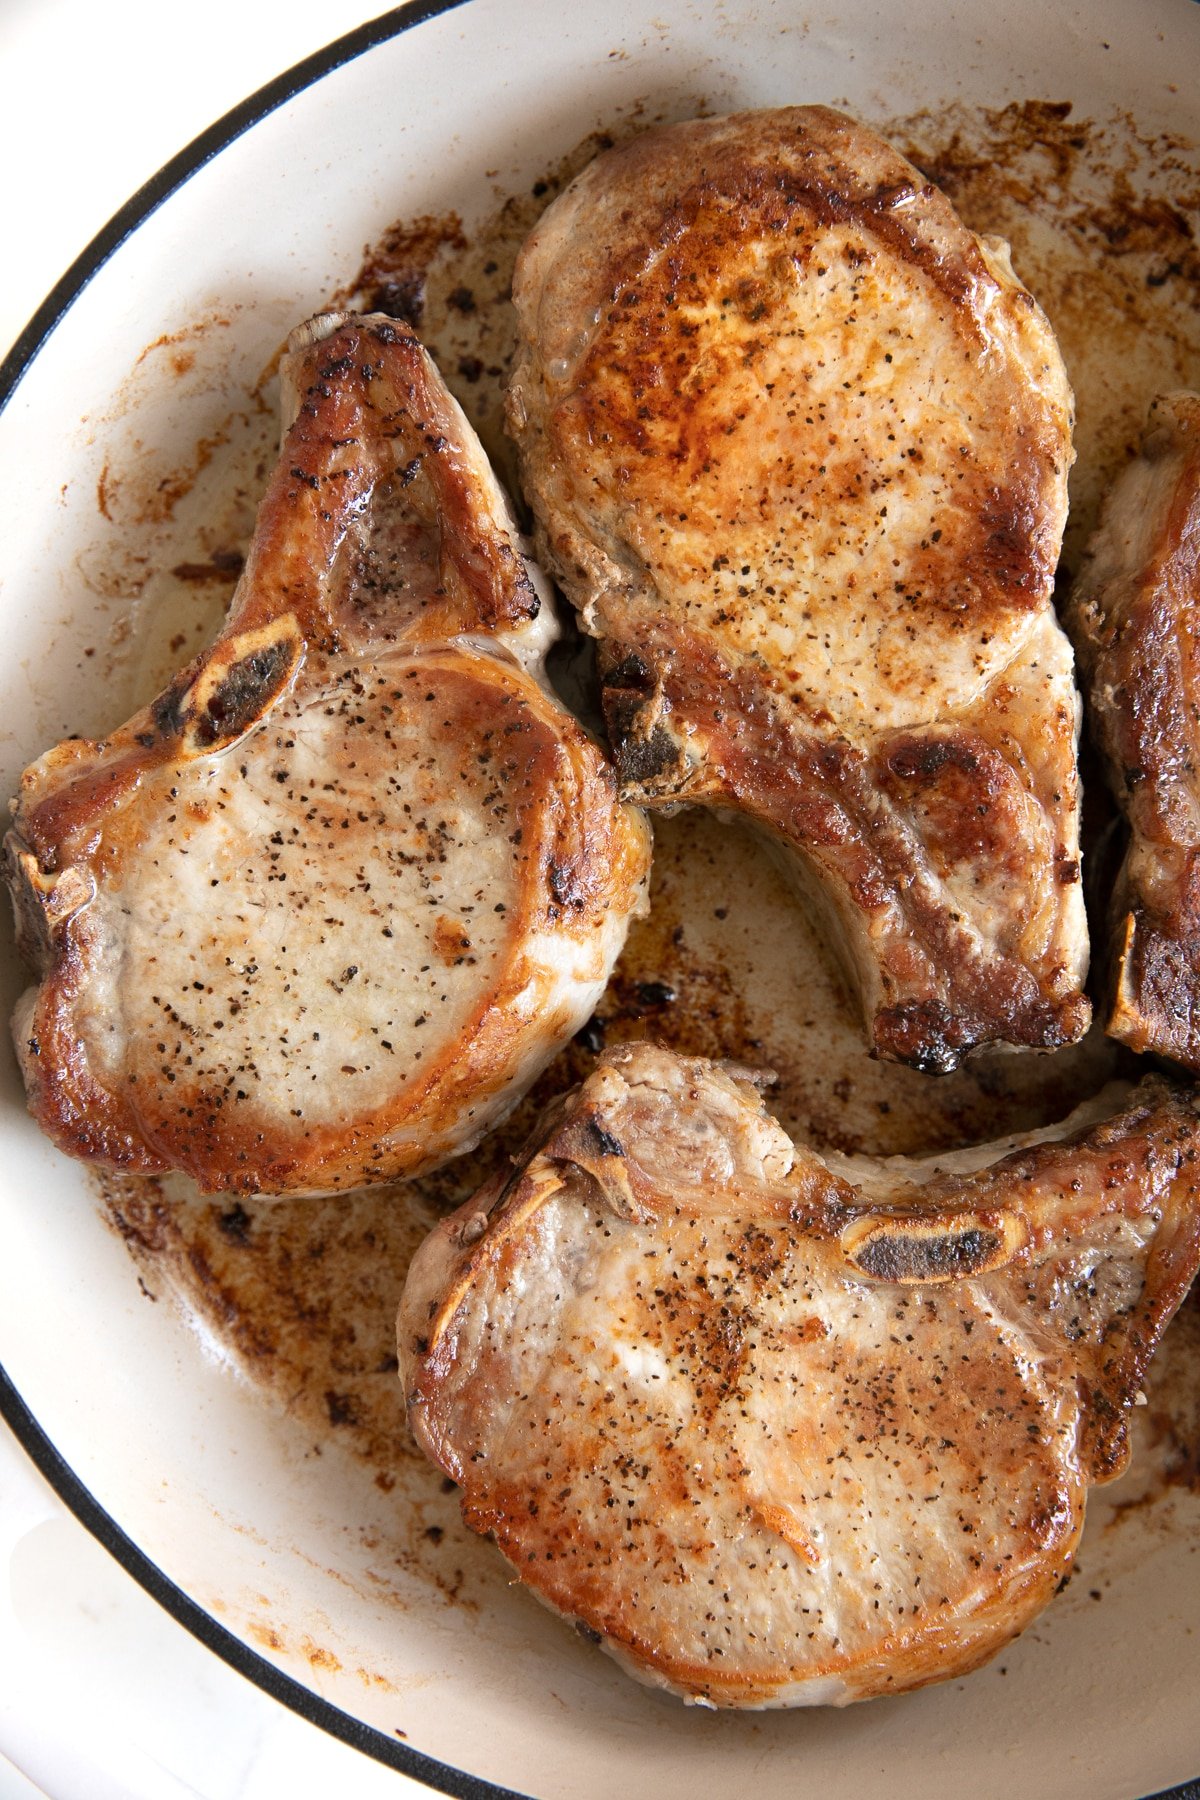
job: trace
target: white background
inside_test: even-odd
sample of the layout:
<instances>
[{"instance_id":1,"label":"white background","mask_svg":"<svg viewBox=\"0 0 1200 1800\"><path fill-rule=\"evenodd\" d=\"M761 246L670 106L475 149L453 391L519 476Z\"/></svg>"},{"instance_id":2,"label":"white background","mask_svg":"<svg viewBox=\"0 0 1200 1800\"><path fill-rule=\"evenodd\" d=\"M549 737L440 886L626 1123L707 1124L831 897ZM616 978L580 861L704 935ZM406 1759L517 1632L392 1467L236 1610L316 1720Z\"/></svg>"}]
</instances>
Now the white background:
<instances>
[{"instance_id":1,"label":"white background","mask_svg":"<svg viewBox=\"0 0 1200 1800\"><path fill-rule=\"evenodd\" d=\"M0 1800L47 1794L56 1800L261 1800L418 1795L429 1791L331 1739L258 1691L175 1624L69 1515L0 1423ZM385 8L350 0L209 0L199 9L178 9L141 0L0 0L0 350L7 350L49 290L108 219L160 166L227 110L283 70Z\"/></svg>"}]
</instances>

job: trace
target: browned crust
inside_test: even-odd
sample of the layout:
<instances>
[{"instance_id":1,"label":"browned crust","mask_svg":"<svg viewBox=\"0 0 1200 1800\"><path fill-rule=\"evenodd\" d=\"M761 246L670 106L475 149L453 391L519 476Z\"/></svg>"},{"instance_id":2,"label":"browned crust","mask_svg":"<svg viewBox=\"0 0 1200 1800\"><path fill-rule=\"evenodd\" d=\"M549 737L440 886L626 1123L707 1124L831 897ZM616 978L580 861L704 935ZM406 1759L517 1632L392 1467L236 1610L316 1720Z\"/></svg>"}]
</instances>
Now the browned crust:
<instances>
[{"instance_id":1,"label":"browned crust","mask_svg":"<svg viewBox=\"0 0 1200 1800\"><path fill-rule=\"evenodd\" d=\"M437 643L458 630L493 632L537 616L538 599L522 560L501 521L484 504L463 437L463 425L418 337L406 324L379 316L351 319L332 334L292 354L287 378L298 395L298 409L259 514L249 574L238 590L270 619L286 607L295 610L308 641L333 646L346 622L329 611L326 578L339 549L347 520L380 480L398 475L418 506L437 522L441 555L439 604L425 611L419 637ZM284 572L275 585L253 582L255 561Z\"/></svg>"},{"instance_id":2,"label":"browned crust","mask_svg":"<svg viewBox=\"0 0 1200 1800\"><path fill-rule=\"evenodd\" d=\"M619 774L640 802L692 800L739 806L811 863L820 881L860 918L878 982L878 993L863 992L872 1052L935 1073L949 1072L972 1049L994 1041L1047 1050L1077 1041L1090 1024L1090 1004L1078 990L1074 971L1051 958L1039 966L1022 953L1020 915L980 956L946 903L919 880L910 822L920 808L922 847L946 865L971 862L1023 885L1032 853L1021 827L1019 809L1031 773L1017 774L1004 750L991 743L990 705L976 718L882 736L870 749L822 733L817 719L786 719L762 699L763 673L727 663L708 640L679 627L643 635L636 650L613 642L602 647L602 695ZM1079 881L1079 861L1060 839L1053 878L1064 888Z\"/></svg>"},{"instance_id":3,"label":"browned crust","mask_svg":"<svg viewBox=\"0 0 1200 1800\"><path fill-rule=\"evenodd\" d=\"M74 830L86 832L100 798L113 805L154 769L181 758L227 749L264 717L313 651L334 652L353 640L353 621L341 612L332 578L348 527L381 482L400 473L438 527L441 581L434 601L415 618L397 619L407 643L442 642L462 631L490 634L535 618L540 604L522 560L498 520L488 514L471 479L458 420L452 416L429 357L409 327L380 317L349 322L288 358L287 372L300 401L258 511L252 546L222 631L150 704L101 742L68 739L26 774L15 812L18 835L48 869Z\"/></svg>"},{"instance_id":4,"label":"browned crust","mask_svg":"<svg viewBox=\"0 0 1200 1800\"><path fill-rule=\"evenodd\" d=\"M1005 738L984 716L880 736L807 703L803 627L781 652L767 624L750 651L758 570L742 567L747 586L722 586L743 525L769 558L771 519L837 519L847 544L887 519L893 468L922 469L931 443L878 408L862 439L856 412L828 394L840 320L813 345L791 319L789 298L829 265L901 267L914 275L946 335L947 378L979 412L969 453L922 487L907 512L929 526L878 525L883 551L846 560L844 609L877 607L881 630L900 647L933 626L957 645L988 646L1049 606L1064 519L1071 399L1049 328L1029 294L995 265L943 196L882 139L826 107L801 107L681 124L650 132L601 156L543 218L520 257L513 287L524 338L508 409L545 555L600 642L606 721L627 796L652 807L684 799L744 810L809 864L843 933L874 1053L936 1074L991 1041L1044 1050L1079 1040L1088 1025L1082 909L1064 891L1078 881L1075 719L1036 711L1040 677L1030 676ZM936 865L1026 861L1062 897L1052 944L1026 954L1018 923L1005 922L993 954L982 931L968 944L971 903L961 880L953 902L919 879L914 836ZM805 527L781 522L766 593L806 620ZM1030 781L1058 841L1035 852L1013 824ZM756 369L782 343L785 394ZM1058 780L1031 739L1058 735ZM821 668L820 626L813 620L813 669ZM941 718L936 694L913 715ZM918 417L920 379L903 390Z\"/></svg>"},{"instance_id":5,"label":"browned crust","mask_svg":"<svg viewBox=\"0 0 1200 1800\"><path fill-rule=\"evenodd\" d=\"M928 1179L917 1197L899 1174L894 1195L875 1193L868 1203L814 1155L802 1152L786 1181L770 1188L665 1192L639 1165L637 1139L616 1135L617 1120L598 1097L595 1075L554 1107L554 1117L508 1182L469 1201L448 1225L460 1244L451 1304L444 1305L431 1325L427 1352L434 1354L462 1296L499 1254L516 1257L526 1226L572 1171L588 1178L583 1191L601 1195L615 1215L641 1223L729 1212L750 1204L764 1216L839 1248L848 1273L874 1281L937 1284L1031 1267L1054 1236L1066 1238L1100 1217L1162 1216L1140 1297L1108 1326L1099 1345L1073 1341L1071 1354L1086 1396L1082 1446L1092 1482L1119 1475L1128 1456L1127 1417L1155 1349L1200 1265L1200 1119L1193 1093L1158 1076L1147 1076L1113 1115L1068 1135L1011 1152L972 1176L946 1174ZM864 1243L891 1240L882 1267L870 1267L861 1254ZM600 1067L628 1053L609 1052Z\"/></svg>"},{"instance_id":6,"label":"browned crust","mask_svg":"<svg viewBox=\"0 0 1200 1800\"><path fill-rule=\"evenodd\" d=\"M1157 919L1134 898L1129 911L1113 925L1110 933L1107 1032L1139 1053L1159 1053L1200 1073L1200 909L1192 895L1192 880L1186 876L1179 904L1165 913L1158 909ZM1130 905L1127 883L1116 891Z\"/></svg>"},{"instance_id":7,"label":"browned crust","mask_svg":"<svg viewBox=\"0 0 1200 1800\"><path fill-rule=\"evenodd\" d=\"M555 1517L555 1531L562 1539L562 1554L530 1543L528 1493L498 1482L485 1500L472 1498L469 1484L463 1500L463 1520L472 1530L491 1537L516 1570L556 1610L574 1620L582 1634L600 1638L645 1679L655 1677L679 1692L717 1707L762 1707L796 1682L796 1672L785 1663L752 1679L667 1648L638 1628L631 1611L616 1604L602 1566L582 1582L577 1571L592 1545L585 1527L574 1527L571 1517ZM1063 1517L1041 1564L1001 1582L993 1598L967 1622L949 1625L932 1620L882 1639L870 1655L832 1654L806 1674L810 1680L841 1678L849 1690L847 1697L874 1697L911 1692L932 1683L964 1677L986 1663L1048 1605L1069 1572L1082 1529L1082 1505Z\"/></svg>"},{"instance_id":8,"label":"browned crust","mask_svg":"<svg viewBox=\"0 0 1200 1800\"><path fill-rule=\"evenodd\" d=\"M645 1047L637 1043L603 1053L594 1075L554 1103L509 1178L466 1202L450 1223L461 1245L461 1269L469 1281L493 1255L498 1244L517 1238L530 1216L562 1186L565 1171L584 1175L614 1215L639 1222L727 1213L745 1205L827 1243L837 1241L852 1273L880 1281L959 1280L1030 1262L1050 1239L1103 1216L1160 1213L1174 1221L1162 1268L1200 1256L1200 1112L1191 1089L1158 1075L1147 1076L1102 1120L1052 1139L1008 1151L977 1173L929 1175L917 1195L898 1160L892 1192L877 1187L867 1201L847 1178L833 1173L816 1154L800 1149L789 1175L775 1184L677 1185L668 1191L641 1166L639 1139L604 1090L603 1070L637 1060ZM889 1231L898 1237L910 1228L922 1262L921 1275L864 1268L857 1246L863 1238ZM997 1241L963 1252L962 1232L976 1228ZM712 1066L651 1047L687 1070ZM1182 1297L1172 1279L1170 1302L1162 1328ZM1131 1402L1142 1368L1129 1378L1127 1400ZM747 1101L761 1115L763 1103ZM482 1219L488 1234L473 1227Z\"/></svg>"},{"instance_id":9,"label":"browned crust","mask_svg":"<svg viewBox=\"0 0 1200 1800\"><path fill-rule=\"evenodd\" d=\"M1196 826L1200 721L1200 396L1180 392L1154 401L1140 451L1112 490L1070 598L1067 617L1084 675L1089 715L1115 796L1132 835L1110 904L1108 959L1108 1031L1135 1050L1157 1052L1200 1072L1200 833Z\"/></svg>"},{"instance_id":10,"label":"browned crust","mask_svg":"<svg viewBox=\"0 0 1200 1800\"><path fill-rule=\"evenodd\" d=\"M292 354L285 372L299 393L298 410L260 509L251 552L222 634L152 702L102 742L69 740L26 771L3 853L23 952L41 979L17 1043L32 1113L54 1142L73 1155L132 1170L186 1169L204 1189L330 1190L426 1168L450 1152L452 1127L474 1108L483 1125L530 1054L530 1031L546 1032L546 1056L570 1024L549 972L532 963L525 940L541 929L585 942L610 911L629 912L644 874L646 843L640 823L618 803L614 775L592 740L514 659L444 645L460 631L486 637L532 620L539 604L522 559L472 466L472 452L425 352L410 330L389 320L353 320ZM294 687L319 680L331 657L357 652L367 669L375 651L402 649L423 660L445 701L443 727L463 743L496 741L489 781L520 817L512 840L510 914L503 953L481 980L463 1044L448 1043L387 1102L345 1125L317 1126L259 1112L254 1101L199 1082L185 1070L149 1091L134 1067L116 1090L90 1066L84 1015L93 962L101 950L88 901L144 853L173 778L210 756L234 749ZM435 590L408 616L399 607L377 643L359 641L359 621L341 605L335 572L348 527L379 484L398 476L435 533L441 562ZM540 984L550 1015L515 1026L511 1004L530 983Z\"/></svg>"},{"instance_id":11,"label":"browned crust","mask_svg":"<svg viewBox=\"0 0 1200 1800\"><path fill-rule=\"evenodd\" d=\"M206 1089L188 1078L147 1091L136 1072L116 1091L95 1079L78 1020L90 977L92 921L86 905L58 920L48 908L31 859L14 832L6 843L10 877L24 913L41 921L25 933L26 951L37 942L42 979L20 1050L30 1110L44 1131L68 1153L121 1168L155 1171L182 1167L205 1189L279 1192L316 1186L324 1191L393 1177L424 1165L452 1122L471 1106L486 1118L490 1101L511 1080L514 1034L512 1003L538 974L525 945L531 929L553 929L569 937L587 933L611 906L626 905L640 878L644 846L618 813L613 774L590 743L522 671L490 662L481 672L449 650L422 659L457 730L481 740L503 706L514 731L494 772L514 812L510 923L503 954L487 973L460 1041L447 1042L385 1105L364 1113L350 1125L320 1126L259 1114L252 1103L233 1108L222 1086ZM143 825L131 795L123 820L106 807L101 863L134 854ZM81 805L80 820L97 817ZM552 1031L553 1017L538 1024Z\"/></svg>"},{"instance_id":12,"label":"browned crust","mask_svg":"<svg viewBox=\"0 0 1200 1800\"><path fill-rule=\"evenodd\" d=\"M761 1186L736 1174L725 1184L664 1183L644 1166L656 1147L641 1137L637 1110L606 1084L605 1069L627 1068L632 1089L642 1061L662 1054L645 1045L609 1054L581 1089L561 1103L522 1167L442 1224L429 1268L439 1270L428 1315L415 1297L402 1307L400 1348L412 1425L425 1450L462 1486L463 1516L472 1529L492 1536L520 1575L545 1599L644 1676L718 1705L763 1705L796 1685L799 1673L787 1657L753 1672L688 1655L672 1628L654 1627L658 1600L671 1613L673 1589L703 1583L714 1527L706 1518L704 1481L693 1487L686 1443L655 1437L654 1494L694 1524L694 1544L654 1528L654 1498L634 1486L640 1579L624 1580L614 1560L624 1531L572 1499L570 1462L528 1487L457 1436L452 1385L460 1357L469 1371L493 1354L464 1321L473 1286L518 1292L526 1256L543 1268L548 1245L540 1216L548 1204L600 1205L635 1232L668 1233L683 1220L744 1222L727 1259L751 1283L737 1304L754 1312L753 1295L775 1287L796 1236L829 1258L829 1277L906 1289L916 1309L968 1279L983 1306L1033 1333L1046 1367L1075 1404L1076 1449L1046 1453L1037 1409L986 1352L976 1365L949 1325L955 1387L978 1412L978 1443L952 1445L954 1456L1044 1458L1045 1467L1026 1513L959 1518L988 1562L990 1576L961 1616L897 1623L864 1651L835 1651L803 1669L803 1679L839 1678L852 1695L902 1691L977 1668L1048 1603L1071 1564L1083 1520L1084 1487L1119 1473L1126 1456L1126 1421L1154 1349L1200 1262L1200 1120L1189 1092L1150 1077L1102 1122L1011 1153L971 1176L944 1173L914 1190L897 1170L895 1191L873 1190L870 1201L802 1150L790 1174ZM685 1277L659 1298L690 1344L696 1415L714 1429L718 1412L753 1375L736 1310L720 1307L700 1278L694 1301ZM1104 1242L1108 1223L1130 1222L1151 1238L1141 1292L1128 1304L1080 1299L1072 1249ZM584 1468L589 1431L614 1469L622 1468L619 1409L600 1383L593 1413L570 1418ZM794 1535L787 1512L758 1520L810 1564L815 1553ZM708 1064L678 1058L680 1095L695 1098ZM585 1353L588 1367L608 1368L599 1314ZM864 1267L861 1248L887 1239L885 1267ZM905 1392L905 1347L896 1338L895 1391ZM875 1404L850 1388L846 1404Z\"/></svg>"},{"instance_id":13,"label":"browned crust","mask_svg":"<svg viewBox=\"0 0 1200 1800\"><path fill-rule=\"evenodd\" d=\"M607 326L574 380L568 411L547 414L544 426L550 451L570 458L579 441L620 447L636 470L637 458L668 455L691 471L718 464L726 447L726 422L705 422L681 375L694 366L696 329L685 304L722 297L720 253L745 237L788 245L803 221L816 230L848 226L867 244L916 270L953 311L966 343L980 349L985 341L984 315L1001 293L974 234L964 227L948 199L890 145L830 108L804 106L653 130L604 154L605 182L622 195L635 194L644 240L604 262L604 288L589 287L578 318L602 306ZM970 535L924 546L902 577L926 604L959 616L963 590L971 592L972 623L1045 605L1059 555L1062 526L1050 497L1067 447L1057 421L1036 395L1012 392L1002 467L991 469L968 520ZM738 289L737 310L750 317L770 311L771 275L764 271L758 289ZM1016 288L1005 303L1037 313L1031 296ZM663 189L662 158L666 157L670 186Z\"/></svg>"}]
</instances>

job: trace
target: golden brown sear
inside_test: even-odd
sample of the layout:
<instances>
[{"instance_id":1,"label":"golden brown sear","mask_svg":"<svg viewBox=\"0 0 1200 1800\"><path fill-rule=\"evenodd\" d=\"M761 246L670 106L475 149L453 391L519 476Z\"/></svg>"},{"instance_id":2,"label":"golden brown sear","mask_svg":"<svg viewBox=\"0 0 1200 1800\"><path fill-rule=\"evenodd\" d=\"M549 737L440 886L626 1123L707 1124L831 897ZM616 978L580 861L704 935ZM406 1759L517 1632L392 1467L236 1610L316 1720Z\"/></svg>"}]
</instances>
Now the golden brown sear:
<instances>
[{"instance_id":1,"label":"golden brown sear","mask_svg":"<svg viewBox=\"0 0 1200 1800\"><path fill-rule=\"evenodd\" d=\"M803 107L686 123L650 132L597 158L545 214L520 254L513 288L521 339L507 409L545 559L598 639L608 722L627 793L650 804L690 801L745 811L787 849L790 869L815 893L858 986L875 1053L941 1072L981 1043L1053 1048L1085 1031L1086 927L1079 885L1076 695L1070 650L1055 621L1050 595L1066 512L1073 400L1053 334L998 241L977 239L920 173L872 132L823 107Z\"/></svg>"},{"instance_id":2,"label":"golden brown sear","mask_svg":"<svg viewBox=\"0 0 1200 1800\"><path fill-rule=\"evenodd\" d=\"M556 628L479 443L411 330L383 317L323 316L295 334L282 371L288 427L231 611L218 640L132 720L101 742L68 740L25 772L5 855L25 953L40 978L16 1010L15 1038L34 1117L65 1151L118 1168L187 1171L205 1189L326 1192L430 1168L477 1140L591 1012L642 897L650 850L645 822L617 799L613 770L545 684L542 659Z\"/></svg>"},{"instance_id":3,"label":"golden brown sear","mask_svg":"<svg viewBox=\"0 0 1200 1800\"><path fill-rule=\"evenodd\" d=\"M1109 782L1129 829L1128 845L1109 904L1109 1032L1133 1049L1159 1053L1200 1071L1200 395L1177 391L1154 400L1140 449L1114 485L1072 590L1067 615L1083 674L1089 723L1106 762Z\"/></svg>"},{"instance_id":4,"label":"golden brown sear","mask_svg":"<svg viewBox=\"0 0 1200 1800\"><path fill-rule=\"evenodd\" d=\"M1112 1091L1060 1130L927 1162L823 1159L791 1141L765 1111L749 1073L637 1043L612 1051L556 1112L523 1165L438 1226L414 1259L399 1313L399 1357L411 1424L426 1453L460 1485L466 1523L493 1537L526 1585L640 1678L703 1705L751 1707L843 1703L961 1675L987 1659L1045 1607L1072 1565L1088 1484L1120 1473L1127 1456L1126 1421L1154 1348L1200 1262L1200 1122L1190 1096L1157 1078Z\"/></svg>"}]
</instances>

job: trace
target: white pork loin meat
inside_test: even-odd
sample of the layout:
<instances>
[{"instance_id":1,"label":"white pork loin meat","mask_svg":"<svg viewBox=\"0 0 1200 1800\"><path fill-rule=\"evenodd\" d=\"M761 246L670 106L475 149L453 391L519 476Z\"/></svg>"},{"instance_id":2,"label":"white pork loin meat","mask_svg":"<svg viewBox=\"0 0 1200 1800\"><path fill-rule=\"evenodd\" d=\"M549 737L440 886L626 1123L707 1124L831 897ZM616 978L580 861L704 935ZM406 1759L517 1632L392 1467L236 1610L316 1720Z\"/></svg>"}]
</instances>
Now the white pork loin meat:
<instances>
[{"instance_id":1,"label":"white pork loin meat","mask_svg":"<svg viewBox=\"0 0 1200 1800\"><path fill-rule=\"evenodd\" d=\"M324 315L294 334L282 368L286 430L243 574L220 637L149 705L102 741L65 741L24 774L6 854L22 945L40 980L18 1006L14 1034L33 1116L65 1151L133 1171L182 1168L205 1189L324 1192L428 1169L479 1139L591 1012L644 894L650 843L642 816L618 800L612 767L548 687L543 662L555 621L478 441L413 332L385 317Z\"/></svg>"},{"instance_id":2,"label":"white pork loin meat","mask_svg":"<svg viewBox=\"0 0 1200 1800\"><path fill-rule=\"evenodd\" d=\"M871 131L821 106L684 123L649 132L598 157L547 211L522 250L513 285L521 340L507 408L544 559L597 639L609 730L627 794L651 806L694 802L742 811L781 845L786 866L820 909L857 987L874 1054L940 1073L984 1043L1053 1049L1086 1030L1087 933L1079 879L1078 703L1070 648L1055 620L1051 592L1066 514L1073 400L1048 321L1013 273L1004 243L975 237L922 174Z\"/></svg>"},{"instance_id":3,"label":"white pork loin meat","mask_svg":"<svg viewBox=\"0 0 1200 1800\"><path fill-rule=\"evenodd\" d=\"M417 1442L461 1488L465 1522L493 1538L525 1584L640 1678L703 1705L742 1707L843 1703L961 1675L987 1659L1045 1607L1072 1566L1089 1484L1119 1474L1127 1459L1126 1421L1154 1348L1200 1263L1200 1123L1191 1094L1158 1078L1112 1090L1058 1130L925 1162L824 1159L793 1143L765 1111L751 1074L637 1043L608 1052L583 1086L560 1103L522 1164L437 1227L413 1260L398 1319L400 1373Z\"/></svg>"}]
</instances>

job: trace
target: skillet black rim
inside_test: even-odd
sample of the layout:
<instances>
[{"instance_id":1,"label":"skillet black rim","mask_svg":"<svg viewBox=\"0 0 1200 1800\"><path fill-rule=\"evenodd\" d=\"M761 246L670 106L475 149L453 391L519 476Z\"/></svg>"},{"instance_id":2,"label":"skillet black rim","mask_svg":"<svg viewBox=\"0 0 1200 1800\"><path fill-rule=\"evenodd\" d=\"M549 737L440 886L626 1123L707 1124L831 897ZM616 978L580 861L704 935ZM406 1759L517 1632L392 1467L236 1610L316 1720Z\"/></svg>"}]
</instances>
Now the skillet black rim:
<instances>
[{"instance_id":1,"label":"skillet black rim","mask_svg":"<svg viewBox=\"0 0 1200 1800\"><path fill-rule=\"evenodd\" d=\"M321 1698L249 1648L179 1588L126 1534L61 1456L0 1366L0 1414L57 1496L124 1569L180 1624L246 1679L317 1727L364 1754L458 1800L525 1800L522 1795L440 1762L386 1736ZM292 97L378 45L465 4L470 0L409 0L333 41L256 91L195 138L127 201L78 257L28 322L0 367L0 411L8 403L40 349L95 274L154 211L227 146ZM1200 1778L1151 1796L1147 1800L1200 1800Z\"/></svg>"}]
</instances>

